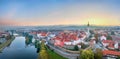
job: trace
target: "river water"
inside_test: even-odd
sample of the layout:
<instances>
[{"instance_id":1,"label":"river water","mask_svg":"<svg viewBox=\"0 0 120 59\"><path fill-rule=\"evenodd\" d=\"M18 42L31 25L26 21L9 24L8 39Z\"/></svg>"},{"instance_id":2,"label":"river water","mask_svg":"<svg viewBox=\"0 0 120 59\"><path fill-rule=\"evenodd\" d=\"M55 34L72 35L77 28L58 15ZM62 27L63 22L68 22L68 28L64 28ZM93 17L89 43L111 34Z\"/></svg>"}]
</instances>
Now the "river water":
<instances>
[{"instance_id":1,"label":"river water","mask_svg":"<svg viewBox=\"0 0 120 59\"><path fill-rule=\"evenodd\" d=\"M2 52L1 54L0 52L0 59L37 59L38 55L36 52L38 50L33 46L35 45L27 46L26 47L25 41L25 37L21 37L23 36L19 37L16 37L10 45L11 46L6 47Z\"/></svg>"}]
</instances>

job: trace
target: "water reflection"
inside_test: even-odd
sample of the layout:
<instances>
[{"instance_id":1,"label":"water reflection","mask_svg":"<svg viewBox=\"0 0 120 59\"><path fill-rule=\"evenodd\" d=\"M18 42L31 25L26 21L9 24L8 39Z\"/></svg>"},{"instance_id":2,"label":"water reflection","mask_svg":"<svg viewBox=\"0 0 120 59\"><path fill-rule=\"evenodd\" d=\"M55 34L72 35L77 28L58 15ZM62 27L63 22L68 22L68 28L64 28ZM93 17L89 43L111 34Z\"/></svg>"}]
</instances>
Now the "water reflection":
<instances>
[{"instance_id":1,"label":"water reflection","mask_svg":"<svg viewBox=\"0 0 120 59\"><path fill-rule=\"evenodd\" d=\"M39 53L41 48L39 41L35 40L35 44L34 42L35 46L36 49L37 47L37 51L35 52Z\"/></svg>"},{"instance_id":2,"label":"water reflection","mask_svg":"<svg viewBox=\"0 0 120 59\"><path fill-rule=\"evenodd\" d=\"M33 38L34 37L30 35L25 37L26 41L25 39L26 46L27 46L32 43Z\"/></svg>"},{"instance_id":3,"label":"water reflection","mask_svg":"<svg viewBox=\"0 0 120 59\"><path fill-rule=\"evenodd\" d=\"M25 37L16 37L15 40L10 45L9 47L7 47L2 51L2 53L0 53L0 59L37 59L37 56L38 56L36 52L37 51L34 45L29 45L29 44L31 44L31 41L26 42ZM27 44L27 47L26 47ZM28 44L28 43L30 43ZM29 46L28 45L29 45ZM38 49L39 50L39 49Z\"/></svg>"},{"instance_id":4,"label":"water reflection","mask_svg":"<svg viewBox=\"0 0 120 59\"><path fill-rule=\"evenodd\" d=\"M37 53L41 52L40 51L40 44L39 40L33 38L33 36L29 35L28 34L25 38L27 39L25 41L26 47L28 46L35 45L33 46L37 49L36 52Z\"/></svg>"}]
</instances>

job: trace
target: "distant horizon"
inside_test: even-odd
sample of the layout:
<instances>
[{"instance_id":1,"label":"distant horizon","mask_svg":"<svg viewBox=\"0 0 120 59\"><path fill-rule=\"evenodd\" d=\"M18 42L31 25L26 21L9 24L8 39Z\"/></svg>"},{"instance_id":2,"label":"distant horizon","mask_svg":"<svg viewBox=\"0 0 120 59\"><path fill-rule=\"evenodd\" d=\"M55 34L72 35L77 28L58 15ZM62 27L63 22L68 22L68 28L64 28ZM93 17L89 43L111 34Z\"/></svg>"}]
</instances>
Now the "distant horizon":
<instances>
[{"instance_id":1,"label":"distant horizon","mask_svg":"<svg viewBox=\"0 0 120 59\"><path fill-rule=\"evenodd\" d=\"M23 25L24 26L87 26L87 24L80 25L78 24L71 24L65 25L61 25L57 24L59 25ZM90 26L104 26L102 27L107 26L109 27L110 26L120 26L120 25L98 25L90 24ZM22 25L2 25L0 26L18 26L22 27Z\"/></svg>"}]
</instances>

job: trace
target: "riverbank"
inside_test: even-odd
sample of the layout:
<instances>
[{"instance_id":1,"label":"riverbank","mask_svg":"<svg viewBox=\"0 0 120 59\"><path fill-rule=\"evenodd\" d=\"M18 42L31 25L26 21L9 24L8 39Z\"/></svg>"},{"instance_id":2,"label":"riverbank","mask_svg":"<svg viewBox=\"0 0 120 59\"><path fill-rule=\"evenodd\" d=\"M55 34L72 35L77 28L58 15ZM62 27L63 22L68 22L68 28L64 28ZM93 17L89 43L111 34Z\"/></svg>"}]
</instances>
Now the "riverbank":
<instances>
[{"instance_id":1,"label":"riverbank","mask_svg":"<svg viewBox=\"0 0 120 59\"><path fill-rule=\"evenodd\" d=\"M11 38L5 42L1 44L0 45L0 51L1 53L3 49L7 46L13 41L15 37L13 35L12 38Z\"/></svg>"}]
</instances>

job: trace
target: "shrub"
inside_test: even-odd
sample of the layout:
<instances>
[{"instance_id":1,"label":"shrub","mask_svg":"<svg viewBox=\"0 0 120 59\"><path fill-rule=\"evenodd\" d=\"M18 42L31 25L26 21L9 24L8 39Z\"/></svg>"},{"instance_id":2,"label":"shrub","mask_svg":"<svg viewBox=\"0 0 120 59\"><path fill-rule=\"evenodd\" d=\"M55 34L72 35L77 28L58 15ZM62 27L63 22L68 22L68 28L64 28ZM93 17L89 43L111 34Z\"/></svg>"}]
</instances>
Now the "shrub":
<instances>
[{"instance_id":1,"label":"shrub","mask_svg":"<svg viewBox=\"0 0 120 59\"><path fill-rule=\"evenodd\" d=\"M74 51L78 51L79 49L77 45L74 46Z\"/></svg>"},{"instance_id":2,"label":"shrub","mask_svg":"<svg viewBox=\"0 0 120 59\"><path fill-rule=\"evenodd\" d=\"M89 50L82 50L80 54L80 59L94 59L94 54L91 49L87 49Z\"/></svg>"},{"instance_id":3,"label":"shrub","mask_svg":"<svg viewBox=\"0 0 120 59\"><path fill-rule=\"evenodd\" d=\"M97 48L94 54L94 58L97 59L102 59L103 55L102 50Z\"/></svg>"}]
</instances>

